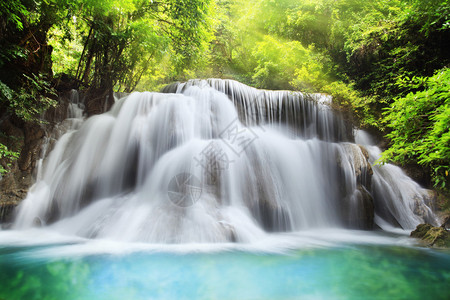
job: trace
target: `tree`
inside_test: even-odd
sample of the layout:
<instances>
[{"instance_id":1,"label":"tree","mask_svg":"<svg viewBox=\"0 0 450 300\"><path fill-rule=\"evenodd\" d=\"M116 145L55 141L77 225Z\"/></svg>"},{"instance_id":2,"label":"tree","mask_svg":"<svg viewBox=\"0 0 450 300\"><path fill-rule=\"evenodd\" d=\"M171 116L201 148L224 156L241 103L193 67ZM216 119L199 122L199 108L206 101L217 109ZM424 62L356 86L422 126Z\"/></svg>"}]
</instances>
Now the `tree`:
<instances>
[{"instance_id":1,"label":"tree","mask_svg":"<svg viewBox=\"0 0 450 300\"><path fill-rule=\"evenodd\" d=\"M120 90L131 91L135 88L141 77L149 67L154 58L160 58L165 53L170 53L176 69L179 70L193 63L198 55L207 45L211 38L209 18L210 6L210 0L172 0L155 2L139 0L119 1L120 5L114 1L106 2L101 5L87 5L93 2L87 1L82 13L81 19L85 22L88 34L83 37L84 48L77 68L76 77L83 85L98 89L111 90L115 87Z\"/></svg>"}]
</instances>

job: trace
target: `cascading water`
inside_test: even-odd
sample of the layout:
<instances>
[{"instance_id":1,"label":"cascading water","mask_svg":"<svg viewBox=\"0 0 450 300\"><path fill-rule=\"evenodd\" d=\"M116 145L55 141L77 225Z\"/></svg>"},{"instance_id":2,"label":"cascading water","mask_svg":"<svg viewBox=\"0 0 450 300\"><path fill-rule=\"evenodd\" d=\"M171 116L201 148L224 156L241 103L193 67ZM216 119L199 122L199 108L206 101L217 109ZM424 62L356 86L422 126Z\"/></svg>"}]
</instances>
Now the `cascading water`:
<instances>
[{"instance_id":1,"label":"cascading water","mask_svg":"<svg viewBox=\"0 0 450 300\"><path fill-rule=\"evenodd\" d=\"M359 130L356 134L356 142L364 146L367 150L369 154L369 161L372 166L373 172L371 192L375 200L376 223L383 229L391 229L392 225L401 227L407 229L413 229L420 223L424 222L438 226L438 221L430 207L433 203L427 203L429 198L428 194L430 191L422 188L410 178L397 166L390 164L379 165L375 163L381 156L381 151L371 140L370 136L363 131Z\"/></svg>"},{"instance_id":2,"label":"cascading water","mask_svg":"<svg viewBox=\"0 0 450 300\"><path fill-rule=\"evenodd\" d=\"M420 222L433 220L433 214L425 204L418 185L399 180L394 166L371 166L376 155L369 146L367 150L352 142L351 130L329 107L330 97L323 95L308 95L296 92L256 90L234 81L212 79L207 81L195 80L166 87L162 93L134 93L117 101L110 112L87 119L78 130L70 132L62 136L49 156L40 177L20 206L13 227L25 228L40 224L65 233L86 237L158 243L217 242L250 242L258 240L269 232L281 232L323 227L344 227L370 229L375 223L382 227L389 224L411 230ZM426 214L419 214L418 209L427 210Z\"/></svg>"},{"instance_id":3,"label":"cascading water","mask_svg":"<svg viewBox=\"0 0 450 300\"><path fill-rule=\"evenodd\" d=\"M83 100L80 96L77 90L71 90L68 95L67 112L67 117L61 122L54 127L44 138L43 144L41 148L41 157L37 163L37 181L39 181L42 176L42 165L47 155L52 149L57 140L63 135L68 132L77 130L83 122L83 117L84 105ZM64 99L60 100L64 102Z\"/></svg>"}]
</instances>

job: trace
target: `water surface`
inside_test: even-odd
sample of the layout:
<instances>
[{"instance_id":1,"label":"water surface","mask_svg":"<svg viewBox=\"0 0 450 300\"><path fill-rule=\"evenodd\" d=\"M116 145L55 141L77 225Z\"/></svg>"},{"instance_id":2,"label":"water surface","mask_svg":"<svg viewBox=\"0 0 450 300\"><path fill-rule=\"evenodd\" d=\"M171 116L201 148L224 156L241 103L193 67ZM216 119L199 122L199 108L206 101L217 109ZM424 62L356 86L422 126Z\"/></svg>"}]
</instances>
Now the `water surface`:
<instances>
[{"instance_id":1,"label":"water surface","mask_svg":"<svg viewBox=\"0 0 450 300\"><path fill-rule=\"evenodd\" d=\"M0 299L450 299L450 251L434 250L415 246L406 238L378 233L365 233L354 231L309 232L271 237L257 245L235 245L231 244L211 245L171 245L119 244L111 241L63 240L59 237L36 237L37 230L33 242L14 232L0 232L0 282Z\"/></svg>"}]
</instances>

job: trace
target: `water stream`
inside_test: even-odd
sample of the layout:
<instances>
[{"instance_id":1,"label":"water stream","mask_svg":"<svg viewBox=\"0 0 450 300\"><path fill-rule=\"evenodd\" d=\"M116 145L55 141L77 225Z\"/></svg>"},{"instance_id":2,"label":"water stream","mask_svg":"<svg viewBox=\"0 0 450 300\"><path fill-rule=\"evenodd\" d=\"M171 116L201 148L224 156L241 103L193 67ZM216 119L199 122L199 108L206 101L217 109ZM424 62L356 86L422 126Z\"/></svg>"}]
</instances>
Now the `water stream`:
<instances>
[{"instance_id":1,"label":"water stream","mask_svg":"<svg viewBox=\"0 0 450 300\"><path fill-rule=\"evenodd\" d=\"M18 295L31 299L125 299L326 299L396 298L402 299L445 299L450 293L439 290L450 283L450 253L420 249L407 235L417 224L425 222L437 224L427 192L395 166L374 164L381 153L365 132L353 129L330 105L332 99L327 95L282 91L257 90L231 80L190 80L168 86L160 93L134 93L117 100L109 112L83 120L81 113L74 117L76 125L62 135L41 165L37 181L17 210L12 229L0 231L0 265L6 285L0 288L0 298ZM32 290L46 297L30 297Z\"/></svg>"},{"instance_id":2,"label":"water stream","mask_svg":"<svg viewBox=\"0 0 450 300\"><path fill-rule=\"evenodd\" d=\"M433 214L425 202L420 187L393 166L370 166L377 154L368 146L370 157L364 155L365 150L353 142L352 131L329 106L330 97L322 95L308 95L285 91L264 91L253 89L233 80L195 81L169 86L161 93L134 93L118 101L110 112L87 119L78 130L73 130L61 137L42 169L42 174L18 210L14 228L23 229L39 225L50 226L59 232L83 237L157 243L216 242L252 242L271 232L288 232L322 227L368 229L389 224L409 231L422 221L435 222Z\"/></svg>"}]
</instances>

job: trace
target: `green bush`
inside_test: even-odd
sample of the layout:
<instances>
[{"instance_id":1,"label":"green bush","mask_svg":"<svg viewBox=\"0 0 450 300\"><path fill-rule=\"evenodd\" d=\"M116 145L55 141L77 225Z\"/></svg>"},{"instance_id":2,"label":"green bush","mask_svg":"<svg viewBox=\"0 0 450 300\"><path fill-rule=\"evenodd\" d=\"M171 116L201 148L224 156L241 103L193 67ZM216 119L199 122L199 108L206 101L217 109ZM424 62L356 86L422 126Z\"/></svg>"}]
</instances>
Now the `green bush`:
<instances>
[{"instance_id":1,"label":"green bush","mask_svg":"<svg viewBox=\"0 0 450 300\"><path fill-rule=\"evenodd\" d=\"M2 164L0 164L0 176L6 174L8 170L11 166L11 163L19 157L19 152L12 151L7 148L8 147L0 143L0 161L2 161Z\"/></svg>"},{"instance_id":2,"label":"green bush","mask_svg":"<svg viewBox=\"0 0 450 300\"><path fill-rule=\"evenodd\" d=\"M0 82L1 97L8 102L9 110L22 119L26 121L34 121L41 122L40 118L40 114L44 113L48 108L56 106L57 101L49 97L56 96L56 91L51 87L51 83L41 74L37 75L33 74L30 76L23 74L24 79L22 87L21 87L16 91L11 90L4 84Z\"/></svg>"},{"instance_id":3,"label":"green bush","mask_svg":"<svg viewBox=\"0 0 450 300\"><path fill-rule=\"evenodd\" d=\"M384 111L384 120L392 131L386 136L392 140L392 146L383 153L383 161L390 160L400 164L417 163L431 171L433 181L436 187L449 191L450 147L450 69L444 69L437 72L434 76L426 78L421 77L407 78L399 83L402 87L416 89L423 85L423 90L411 92L404 97L396 98L390 107Z\"/></svg>"}]
</instances>

